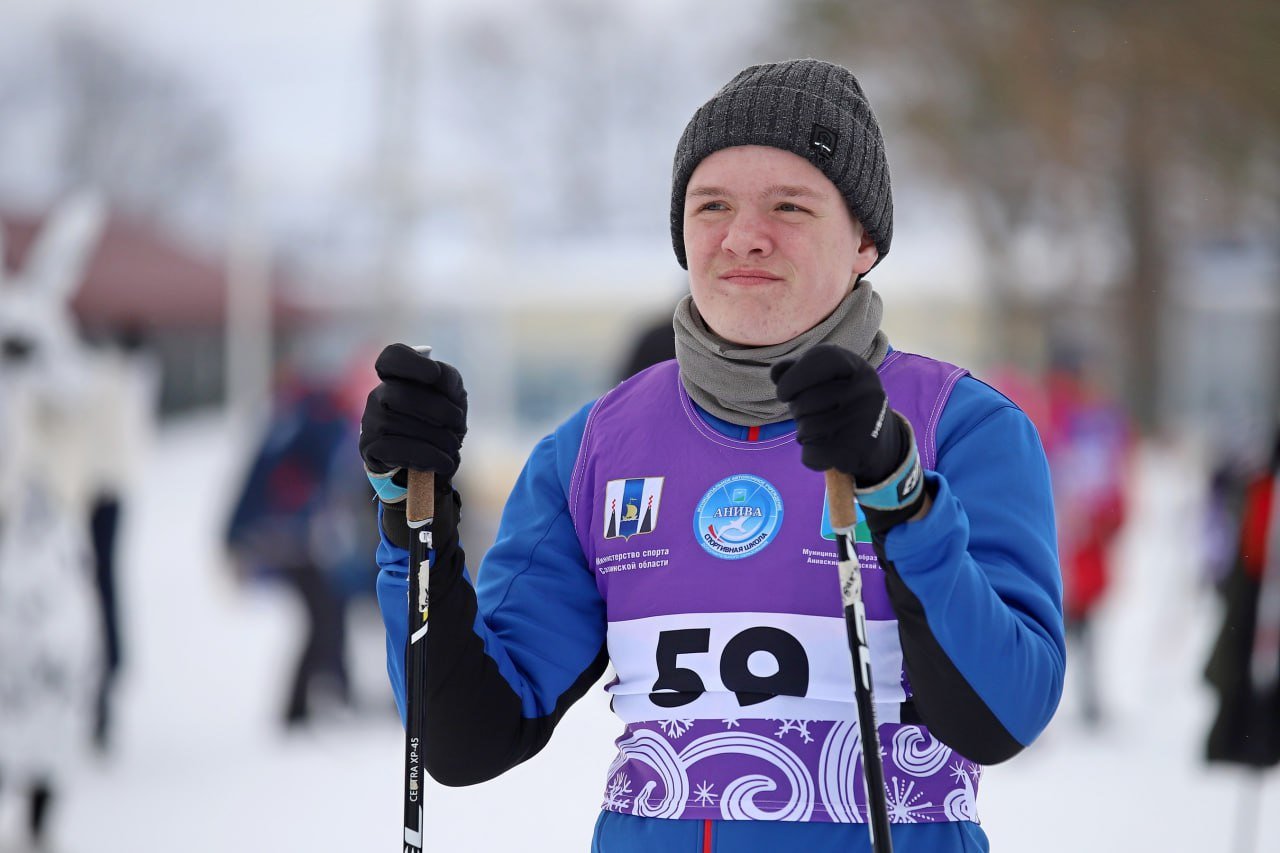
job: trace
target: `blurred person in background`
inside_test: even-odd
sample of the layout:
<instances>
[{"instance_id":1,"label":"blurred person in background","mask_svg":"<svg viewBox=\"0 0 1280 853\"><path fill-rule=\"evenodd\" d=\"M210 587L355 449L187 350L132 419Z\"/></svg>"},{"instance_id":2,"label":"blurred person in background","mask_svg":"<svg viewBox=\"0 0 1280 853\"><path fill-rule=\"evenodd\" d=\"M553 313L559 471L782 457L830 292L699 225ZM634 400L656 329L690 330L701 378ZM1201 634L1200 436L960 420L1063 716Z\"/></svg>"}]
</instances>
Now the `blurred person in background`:
<instances>
[{"instance_id":1,"label":"blurred person in background","mask_svg":"<svg viewBox=\"0 0 1280 853\"><path fill-rule=\"evenodd\" d=\"M393 689L404 715L407 563L404 469L435 471L436 499L427 660L425 766L444 785L466 785L492 778L538 753L569 706L613 664L612 706L626 726L607 776L592 850L863 851L870 849L853 679L822 472L843 471L857 483L859 543L893 846L899 852L987 850L975 803L982 765L1007 760L1031 743L1051 718L1061 694L1065 655L1051 488L1044 454L1032 423L1008 399L955 366L892 349L880 326L882 304L865 275L890 249L893 210L882 137L861 87L847 69L814 59L746 68L695 113L676 148L670 218L675 253L691 284L674 318L676 360L650 367L584 407L535 447L510 497L499 534L471 586L456 528L461 501L453 486L467 421L467 395L457 370L399 343L382 351L362 422L361 453L382 503L379 584Z\"/></svg>"},{"instance_id":2,"label":"blurred person in background","mask_svg":"<svg viewBox=\"0 0 1280 853\"><path fill-rule=\"evenodd\" d=\"M295 595L305 615L304 638L292 669L282 720L287 729L310 722L317 702L343 709L354 703L347 661L347 607L356 596L367 595L368 555L376 545L373 496L355 452L358 427L358 406L352 402L350 378L314 348L303 346L278 371L270 422L252 460L229 519L225 543L240 578L282 583Z\"/></svg>"},{"instance_id":3,"label":"blurred person in background","mask_svg":"<svg viewBox=\"0 0 1280 853\"><path fill-rule=\"evenodd\" d=\"M1225 604L1223 623L1206 670L1207 679L1219 695L1219 707L1208 738L1208 759L1266 769L1280 763L1280 430L1276 433L1274 450L1269 464L1244 480L1238 518L1239 530L1231 569L1218 585Z\"/></svg>"},{"instance_id":4,"label":"blurred person in background","mask_svg":"<svg viewBox=\"0 0 1280 853\"><path fill-rule=\"evenodd\" d=\"M669 316L664 316L641 328L626 356L618 375L618 381L624 380L652 366L675 358L675 340L673 327Z\"/></svg>"},{"instance_id":5,"label":"blurred person in background","mask_svg":"<svg viewBox=\"0 0 1280 853\"><path fill-rule=\"evenodd\" d=\"M617 374L617 381L620 382L656 364L676 358L675 343L675 334L670 312L651 318L638 328ZM680 285L683 290L683 280Z\"/></svg>"},{"instance_id":6,"label":"blurred person in background","mask_svg":"<svg viewBox=\"0 0 1280 853\"><path fill-rule=\"evenodd\" d=\"M139 328L128 328L93 349L99 385L110 397L109 410L95 413L97 446L112 451L94 454L90 531L94 569L94 582L102 625L102 669L97 683L92 730L93 743L101 753L110 749L114 724L115 689L125 661L119 579L120 532L126 525L137 473L143 469L145 450L154 429L160 389L160 369L146 348L144 336Z\"/></svg>"},{"instance_id":7,"label":"blurred person in background","mask_svg":"<svg viewBox=\"0 0 1280 853\"><path fill-rule=\"evenodd\" d=\"M1035 422L1050 464L1063 584L1064 618L1079 696L1082 720L1092 729L1104 720L1093 620L1112 580L1112 551L1125 523L1128 501L1127 492L1133 445L1132 429L1123 406L1090 374L1083 349L1058 341L1051 344L1049 366L1043 374L1032 373L1007 364L992 371L993 380Z\"/></svg>"},{"instance_id":8,"label":"blurred person in background","mask_svg":"<svg viewBox=\"0 0 1280 853\"><path fill-rule=\"evenodd\" d=\"M1276 431L1270 462L1239 478L1239 489L1223 484L1224 505L1236 508L1237 535L1233 538L1232 559L1224 576L1215 579L1224 604L1222 623L1205 670L1205 678L1217 695L1217 709L1208 732L1205 755L1210 762L1240 765L1252 771L1241 798L1233 850L1250 851L1256 849L1263 772L1280 764L1280 428Z\"/></svg>"},{"instance_id":9,"label":"blurred person in background","mask_svg":"<svg viewBox=\"0 0 1280 853\"><path fill-rule=\"evenodd\" d=\"M1239 565L1242 521L1245 516L1245 505L1251 486L1268 467L1271 457L1270 435L1265 427L1259 429L1238 429L1214 449L1205 503L1204 546L1204 577L1220 590Z\"/></svg>"},{"instance_id":10,"label":"blurred person in background","mask_svg":"<svg viewBox=\"0 0 1280 853\"><path fill-rule=\"evenodd\" d=\"M1099 683L1099 667L1092 620L1108 589L1112 576L1112 550L1126 520L1128 475L1133 442L1125 409L1088 374L1083 354L1059 346L1053 356L1046 382L1045 422L1040 427L1051 469L1064 588L1064 612L1067 636L1080 686L1081 713L1087 726L1095 727L1102 723L1104 714Z\"/></svg>"},{"instance_id":11,"label":"blurred person in background","mask_svg":"<svg viewBox=\"0 0 1280 853\"><path fill-rule=\"evenodd\" d=\"M93 199L82 195L64 202L47 220L21 269L12 275L0 262L0 794L20 794L26 802L25 828L32 846L42 850L49 842L52 808L79 766L88 743L103 642L93 588L89 517L101 458L121 449L110 443L110 425L119 414L99 362L81 343L68 306L100 232L103 210Z\"/></svg>"}]
</instances>

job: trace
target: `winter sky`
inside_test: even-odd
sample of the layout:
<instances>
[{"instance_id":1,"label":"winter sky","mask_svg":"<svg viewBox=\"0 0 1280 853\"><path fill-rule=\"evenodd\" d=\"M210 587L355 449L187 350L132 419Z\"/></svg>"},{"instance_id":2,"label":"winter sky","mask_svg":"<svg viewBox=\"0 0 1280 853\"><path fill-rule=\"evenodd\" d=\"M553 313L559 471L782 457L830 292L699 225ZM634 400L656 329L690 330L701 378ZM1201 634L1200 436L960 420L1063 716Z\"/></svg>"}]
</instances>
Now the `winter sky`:
<instances>
[{"instance_id":1,"label":"winter sky","mask_svg":"<svg viewBox=\"0 0 1280 853\"><path fill-rule=\"evenodd\" d=\"M231 118L249 168L266 173L288 171L293 179L304 180L345 168L363 142L351 128L367 128L372 65L371 48L379 3L375 0L323 0L317 3L294 0L171 3L156 0L14 0L1 15L20 26L37 30L64 20L76 20L115 34L192 81L224 107ZM357 120L342 122L334 118L354 115Z\"/></svg>"},{"instance_id":2,"label":"winter sky","mask_svg":"<svg viewBox=\"0 0 1280 853\"><path fill-rule=\"evenodd\" d=\"M573 218L563 199L584 188L609 219L605 232L636 239L675 271L666 244L666 189L673 147L685 120L732 72L750 62L782 58L775 39L759 37L783 5L774 0L709 0L692 6L675 0L629 0L603 8L570 0L515 2L511 0L230 0L176 4L159 0L9 0L0 6L0 70L62 21L79 21L186 81L227 118L235 174L261 198L288 199L293 211L322 209L315 199L368 192L378 140L379 30L396 3L414 23L419 86L410 133L416 134L414 166L430 181L432 210L495 211L490 193L501 193L518 238L537 242L542 224ZM915 233L920 252L898 252L880 275L898 275L933 290L976 278L977 260L965 233L955 226L964 219L931 181L926 198L911 199L914 175L900 154L895 175L898 244L909 245ZM10 202L25 171L10 166L7 173ZM569 129L584 125L593 129L591 144ZM39 191L26 190L27 203L41 204ZM583 221L601 221L593 210L581 209ZM460 183L467 197L448 197Z\"/></svg>"},{"instance_id":3,"label":"winter sky","mask_svg":"<svg viewBox=\"0 0 1280 853\"><path fill-rule=\"evenodd\" d=\"M12 25L14 33L36 30L66 20L81 21L119 36L193 81L224 105L243 140L247 169L302 181L341 172L367 153L377 59L373 51L380 22L392 6L399 5L416 21L421 42L429 42L431 29L448 20L537 15L537 5L506 0L286 0L234 0L174 3L163 0L9 0L0 11L0 35ZM676 0L627 0L627 16L675 23ZM744 5L714 0L702 5L701 15Z\"/></svg>"}]
</instances>

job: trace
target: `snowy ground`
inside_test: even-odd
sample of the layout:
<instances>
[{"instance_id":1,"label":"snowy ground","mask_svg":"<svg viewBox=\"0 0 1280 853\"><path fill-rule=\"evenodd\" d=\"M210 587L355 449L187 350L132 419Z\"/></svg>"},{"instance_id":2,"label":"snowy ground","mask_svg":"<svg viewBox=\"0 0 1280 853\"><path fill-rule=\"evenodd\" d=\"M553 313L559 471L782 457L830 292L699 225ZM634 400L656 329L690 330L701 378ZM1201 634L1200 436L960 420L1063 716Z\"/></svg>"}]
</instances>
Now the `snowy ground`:
<instances>
[{"instance_id":1,"label":"snowy ground","mask_svg":"<svg viewBox=\"0 0 1280 853\"><path fill-rule=\"evenodd\" d=\"M220 420L200 419L165 429L124 543L129 670L121 697L118 748L107 760L86 755L55 818L59 853L398 850L402 735L384 694L379 629L372 612L362 613L352 633L362 692L373 710L285 737L275 723L299 617L286 597L267 590L240 591L228 578L215 544L226 496L238 464L233 430ZM1100 621L1111 723L1099 733L1081 729L1070 683L1061 713L1041 740L1019 758L984 775L980 812L996 851L1232 851L1245 777L1234 769L1209 769L1198 759L1212 707L1198 676L1219 610L1195 585L1191 554L1195 497L1171 451L1150 451L1144 458L1140 504L1125 550L1125 570ZM570 711L548 749L534 761L482 787L457 790L427 788L432 851L586 851L616 727L598 690ZM1256 851L1280 850L1280 782L1272 778L1263 790ZM0 802L0 851L14 835L17 819L13 804Z\"/></svg>"}]
</instances>

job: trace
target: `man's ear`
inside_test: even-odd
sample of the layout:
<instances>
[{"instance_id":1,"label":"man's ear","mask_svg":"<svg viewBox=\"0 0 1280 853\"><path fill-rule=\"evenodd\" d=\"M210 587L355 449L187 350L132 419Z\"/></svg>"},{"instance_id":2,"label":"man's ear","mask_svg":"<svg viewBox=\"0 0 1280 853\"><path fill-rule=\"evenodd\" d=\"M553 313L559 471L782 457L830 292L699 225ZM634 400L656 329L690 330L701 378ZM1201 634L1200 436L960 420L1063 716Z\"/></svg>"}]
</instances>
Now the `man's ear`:
<instances>
[{"instance_id":1,"label":"man's ear","mask_svg":"<svg viewBox=\"0 0 1280 853\"><path fill-rule=\"evenodd\" d=\"M859 223L857 227L859 238L859 244L858 251L855 257L853 269L855 276L865 275L875 264L879 257L878 248Z\"/></svg>"}]
</instances>

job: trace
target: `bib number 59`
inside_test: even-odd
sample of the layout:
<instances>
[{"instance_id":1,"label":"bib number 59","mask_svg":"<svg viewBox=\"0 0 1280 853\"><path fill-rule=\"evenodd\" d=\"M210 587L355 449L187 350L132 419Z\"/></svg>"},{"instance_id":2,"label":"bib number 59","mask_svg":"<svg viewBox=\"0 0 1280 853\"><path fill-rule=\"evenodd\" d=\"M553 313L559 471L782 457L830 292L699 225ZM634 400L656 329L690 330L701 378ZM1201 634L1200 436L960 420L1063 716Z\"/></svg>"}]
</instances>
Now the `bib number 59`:
<instances>
[{"instance_id":1,"label":"bib number 59","mask_svg":"<svg viewBox=\"0 0 1280 853\"><path fill-rule=\"evenodd\" d=\"M720 682L734 693L740 706L751 706L779 695L806 696L809 679L809 662L803 646L797 638L777 627L759 626L746 629L732 637L724 647L719 665ZM706 690L704 681L695 668L680 665L679 656L708 653L711 633L707 627L664 631L659 634L656 652L657 678L649 695L650 701L662 708L676 708L696 701ZM752 672L749 664L752 657L761 653L772 657L776 667L771 675L759 675Z\"/></svg>"}]
</instances>

